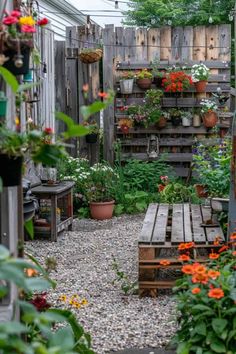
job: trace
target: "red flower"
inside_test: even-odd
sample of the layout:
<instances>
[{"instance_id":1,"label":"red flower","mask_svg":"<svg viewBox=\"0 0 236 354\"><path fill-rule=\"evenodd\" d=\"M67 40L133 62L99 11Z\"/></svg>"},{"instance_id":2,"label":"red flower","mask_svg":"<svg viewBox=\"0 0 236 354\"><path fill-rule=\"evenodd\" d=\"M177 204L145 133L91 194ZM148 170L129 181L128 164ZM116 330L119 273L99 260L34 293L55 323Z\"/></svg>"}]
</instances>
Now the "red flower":
<instances>
[{"instance_id":1,"label":"red flower","mask_svg":"<svg viewBox=\"0 0 236 354\"><path fill-rule=\"evenodd\" d=\"M3 24L5 25L9 25L16 24L18 22L18 18L14 16L8 16L3 19Z\"/></svg>"},{"instance_id":2,"label":"red flower","mask_svg":"<svg viewBox=\"0 0 236 354\"><path fill-rule=\"evenodd\" d=\"M53 134L53 129L49 127L47 128L45 128L44 131L45 134L49 135Z\"/></svg>"},{"instance_id":3,"label":"red flower","mask_svg":"<svg viewBox=\"0 0 236 354\"><path fill-rule=\"evenodd\" d=\"M108 98L109 94L104 92L100 92L99 91L98 96L105 99Z\"/></svg>"},{"instance_id":4,"label":"red flower","mask_svg":"<svg viewBox=\"0 0 236 354\"><path fill-rule=\"evenodd\" d=\"M11 13L11 16L19 18L17 17L21 17L21 12L17 10L13 10Z\"/></svg>"},{"instance_id":5,"label":"red flower","mask_svg":"<svg viewBox=\"0 0 236 354\"><path fill-rule=\"evenodd\" d=\"M126 125L121 125L120 127L121 131L125 134L128 134L129 132L129 127Z\"/></svg>"},{"instance_id":6,"label":"red flower","mask_svg":"<svg viewBox=\"0 0 236 354\"><path fill-rule=\"evenodd\" d=\"M25 33L34 33L36 32L36 28L34 26L26 25L22 25L21 27L21 31Z\"/></svg>"},{"instance_id":7,"label":"red flower","mask_svg":"<svg viewBox=\"0 0 236 354\"><path fill-rule=\"evenodd\" d=\"M197 287L196 287L191 290L192 294L199 294L201 291L201 289Z\"/></svg>"},{"instance_id":8,"label":"red flower","mask_svg":"<svg viewBox=\"0 0 236 354\"><path fill-rule=\"evenodd\" d=\"M39 20L38 19L37 24L40 26L44 26L48 24L49 22L50 21L46 18L43 18Z\"/></svg>"},{"instance_id":9,"label":"red flower","mask_svg":"<svg viewBox=\"0 0 236 354\"><path fill-rule=\"evenodd\" d=\"M51 307L51 305L47 302L46 297L47 294L46 293L42 293L44 294L35 295L33 299L29 302L33 305L34 305L39 312L45 311Z\"/></svg>"},{"instance_id":10,"label":"red flower","mask_svg":"<svg viewBox=\"0 0 236 354\"><path fill-rule=\"evenodd\" d=\"M219 299L223 297L224 297L224 293L222 289L218 288L215 288L211 289L208 293L208 297L212 298Z\"/></svg>"},{"instance_id":11,"label":"red flower","mask_svg":"<svg viewBox=\"0 0 236 354\"><path fill-rule=\"evenodd\" d=\"M218 251L218 253L221 253L229 249L230 248L226 245L223 245Z\"/></svg>"},{"instance_id":12,"label":"red flower","mask_svg":"<svg viewBox=\"0 0 236 354\"><path fill-rule=\"evenodd\" d=\"M190 87L193 84L191 76L188 75L182 71L177 71L179 72L172 72L168 74L167 74L166 78L162 80L162 86L164 86L166 92L181 92L186 89Z\"/></svg>"},{"instance_id":13,"label":"red flower","mask_svg":"<svg viewBox=\"0 0 236 354\"><path fill-rule=\"evenodd\" d=\"M158 185L158 191L161 192L165 189L166 186L164 185Z\"/></svg>"}]
</instances>

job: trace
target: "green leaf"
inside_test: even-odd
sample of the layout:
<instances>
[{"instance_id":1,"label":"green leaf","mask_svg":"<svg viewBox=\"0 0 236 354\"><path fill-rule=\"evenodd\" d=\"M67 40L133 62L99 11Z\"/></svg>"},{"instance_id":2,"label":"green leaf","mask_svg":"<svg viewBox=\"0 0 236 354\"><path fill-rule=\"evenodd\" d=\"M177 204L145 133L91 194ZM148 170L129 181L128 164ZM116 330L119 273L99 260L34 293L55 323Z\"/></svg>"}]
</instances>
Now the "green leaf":
<instances>
[{"instance_id":1,"label":"green leaf","mask_svg":"<svg viewBox=\"0 0 236 354\"><path fill-rule=\"evenodd\" d=\"M183 342L183 343L178 344L177 350L177 354L189 354L189 349L190 351L191 344L187 342Z\"/></svg>"},{"instance_id":2,"label":"green leaf","mask_svg":"<svg viewBox=\"0 0 236 354\"><path fill-rule=\"evenodd\" d=\"M234 301L236 301L236 288L235 288L231 290L230 293L229 297Z\"/></svg>"},{"instance_id":3,"label":"green leaf","mask_svg":"<svg viewBox=\"0 0 236 354\"><path fill-rule=\"evenodd\" d=\"M194 329L196 333L201 335L206 336L206 324L203 322L201 322L197 324Z\"/></svg>"},{"instance_id":4,"label":"green leaf","mask_svg":"<svg viewBox=\"0 0 236 354\"><path fill-rule=\"evenodd\" d=\"M88 120L88 118L92 115L97 113L106 108L107 104L104 103L100 101L95 101L95 102L88 106L82 106L80 107L80 111L84 119L84 120Z\"/></svg>"},{"instance_id":5,"label":"green leaf","mask_svg":"<svg viewBox=\"0 0 236 354\"><path fill-rule=\"evenodd\" d=\"M73 334L70 328L68 327L60 329L59 330L52 334L51 338L50 339L50 344L51 346L60 347L60 350L65 351L73 349L74 343L74 339Z\"/></svg>"},{"instance_id":6,"label":"green leaf","mask_svg":"<svg viewBox=\"0 0 236 354\"><path fill-rule=\"evenodd\" d=\"M33 278L26 279L26 283L29 290L34 291L42 291L51 287L51 286L50 282L44 279L37 277Z\"/></svg>"},{"instance_id":7,"label":"green leaf","mask_svg":"<svg viewBox=\"0 0 236 354\"><path fill-rule=\"evenodd\" d=\"M18 90L17 88L17 93L19 93L30 89L40 85L40 82L36 82L32 83L27 83L19 85Z\"/></svg>"},{"instance_id":8,"label":"green leaf","mask_svg":"<svg viewBox=\"0 0 236 354\"><path fill-rule=\"evenodd\" d=\"M0 299L4 297L8 292L8 291L7 287L1 286L0 287Z\"/></svg>"},{"instance_id":9,"label":"green leaf","mask_svg":"<svg viewBox=\"0 0 236 354\"><path fill-rule=\"evenodd\" d=\"M218 339L215 339L213 343L210 344L210 347L214 352L219 353L226 353L226 348L224 343Z\"/></svg>"},{"instance_id":10,"label":"green leaf","mask_svg":"<svg viewBox=\"0 0 236 354\"><path fill-rule=\"evenodd\" d=\"M227 325L228 323L228 321L226 319L216 318L212 320L212 327L217 335L220 335L223 331Z\"/></svg>"},{"instance_id":11,"label":"green leaf","mask_svg":"<svg viewBox=\"0 0 236 354\"><path fill-rule=\"evenodd\" d=\"M1 66L0 67L0 73L2 76L4 80L11 88L14 93L16 93L19 87L18 81L17 81L15 76L9 71L5 68Z\"/></svg>"},{"instance_id":12,"label":"green leaf","mask_svg":"<svg viewBox=\"0 0 236 354\"><path fill-rule=\"evenodd\" d=\"M2 260L6 260L10 255L10 254L9 250L5 247L1 245L0 246L0 261Z\"/></svg>"},{"instance_id":13,"label":"green leaf","mask_svg":"<svg viewBox=\"0 0 236 354\"><path fill-rule=\"evenodd\" d=\"M8 322L0 323L0 333L15 334L27 333L28 331L27 327L20 323L16 321L12 321Z\"/></svg>"},{"instance_id":14,"label":"green leaf","mask_svg":"<svg viewBox=\"0 0 236 354\"><path fill-rule=\"evenodd\" d=\"M33 220L31 219L29 220L24 222L24 227L31 239L34 239L34 229Z\"/></svg>"},{"instance_id":15,"label":"green leaf","mask_svg":"<svg viewBox=\"0 0 236 354\"><path fill-rule=\"evenodd\" d=\"M43 275L46 280L50 283L53 289L55 289L56 285L56 282L49 277L47 272L41 265L36 258L31 255L30 254L25 252L25 256L26 254L27 256L30 260L36 264L39 270Z\"/></svg>"},{"instance_id":16,"label":"green leaf","mask_svg":"<svg viewBox=\"0 0 236 354\"><path fill-rule=\"evenodd\" d=\"M56 112L55 115L57 119L61 120L66 124L67 128L68 128L74 125L75 124L73 119L67 115L62 112Z\"/></svg>"},{"instance_id":17,"label":"green leaf","mask_svg":"<svg viewBox=\"0 0 236 354\"><path fill-rule=\"evenodd\" d=\"M193 311L197 310L195 311L209 311L213 313L214 312L210 307L200 304L193 306L192 309Z\"/></svg>"},{"instance_id":18,"label":"green leaf","mask_svg":"<svg viewBox=\"0 0 236 354\"><path fill-rule=\"evenodd\" d=\"M62 133L65 139L69 139L71 138L84 136L90 133L89 129L81 125L75 124L72 126L70 126L66 132Z\"/></svg>"}]
</instances>

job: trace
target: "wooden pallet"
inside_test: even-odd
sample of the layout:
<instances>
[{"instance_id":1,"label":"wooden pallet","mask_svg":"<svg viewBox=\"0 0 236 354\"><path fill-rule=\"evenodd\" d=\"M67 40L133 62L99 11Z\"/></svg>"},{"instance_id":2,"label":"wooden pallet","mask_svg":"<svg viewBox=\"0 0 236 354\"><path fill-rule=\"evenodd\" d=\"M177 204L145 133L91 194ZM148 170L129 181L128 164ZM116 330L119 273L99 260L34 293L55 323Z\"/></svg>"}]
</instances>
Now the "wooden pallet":
<instances>
[{"instance_id":1,"label":"wooden pallet","mask_svg":"<svg viewBox=\"0 0 236 354\"><path fill-rule=\"evenodd\" d=\"M164 204L150 204L145 217L141 233L139 239L139 291L140 295L146 295L157 296L157 289L166 288L173 288L175 281L163 278L159 279L162 270L179 270L182 266L182 262L178 261L178 254L177 250L180 243L189 242L195 242L195 247L193 253L193 258L199 262L204 262L208 259L207 254L209 250L215 247L214 242L217 235L224 242L224 236L221 227L213 217L211 212L211 208L192 204L185 203L172 205ZM170 265L166 266L161 266L160 261L164 259L170 260ZM213 223L207 226L207 221L213 219ZM162 254L169 253L167 256Z\"/></svg>"}]
</instances>

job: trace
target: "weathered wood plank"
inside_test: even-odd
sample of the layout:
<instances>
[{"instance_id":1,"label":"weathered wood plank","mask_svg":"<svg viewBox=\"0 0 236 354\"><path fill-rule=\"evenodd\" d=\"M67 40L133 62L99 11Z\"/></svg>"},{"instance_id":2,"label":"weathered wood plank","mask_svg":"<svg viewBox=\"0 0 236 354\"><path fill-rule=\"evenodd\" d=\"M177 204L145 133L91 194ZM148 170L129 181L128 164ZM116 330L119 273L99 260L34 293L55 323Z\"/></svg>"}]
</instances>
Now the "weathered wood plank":
<instances>
[{"instance_id":1,"label":"weathered wood plank","mask_svg":"<svg viewBox=\"0 0 236 354\"><path fill-rule=\"evenodd\" d=\"M129 62L134 61L135 61L136 55L136 49L135 45L136 41L136 32L135 28L131 27L127 27L126 29L125 27L125 32L124 36L125 42L125 60Z\"/></svg>"},{"instance_id":2,"label":"weathered wood plank","mask_svg":"<svg viewBox=\"0 0 236 354\"><path fill-rule=\"evenodd\" d=\"M182 45L181 60L185 62L189 62L188 61L193 59L193 27L191 26L187 26L183 28L183 40Z\"/></svg>"},{"instance_id":3,"label":"weathered wood plank","mask_svg":"<svg viewBox=\"0 0 236 354\"><path fill-rule=\"evenodd\" d=\"M182 204L175 204L173 205L172 216L172 222L171 239L171 243L173 244L177 244L183 242L184 242L184 234L183 215L183 208Z\"/></svg>"},{"instance_id":4,"label":"weathered wood plank","mask_svg":"<svg viewBox=\"0 0 236 354\"><path fill-rule=\"evenodd\" d=\"M169 204L160 204L158 210L156 218L155 226L153 231L152 244L163 244L165 243L166 235L166 230L168 219Z\"/></svg>"},{"instance_id":5,"label":"weathered wood plank","mask_svg":"<svg viewBox=\"0 0 236 354\"><path fill-rule=\"evenodd\" d=\"M191 205L192 220L193 234L193 239L195 243L204 243L206 242L206 238L205 234L204 229L201 225L202 223L202 219L201 210L199 205Z\"/></svg>"},{"instance_id":6,"label":"weathered wood plank","mask_svg":"<svg viewBox=\"0 0 236 354\"><path fill-rule=\"evenodd\" d=\"M135 57L137 61L142 60L148 60L147 40L147 29L145 28L140 28L136 29L136 55Z\"/></svg>"},{"instance_id":7,"label":"weathered wood plank","mask_svg":"<svg viewBox=\"0 0 236 354\"><path fill-rule=\"evenodd\" d=\"M171 28L170 26L160 27L160 59L169 61L171 58Z\"/></svg>"},{"instance_id":8,"label":"weathered wood plank","mask_svg":"<svg viewBox=\"0 0 236 354\"><path fill-rule=\"evenodd\" d=\"M150 204L146 213L141 232L139 239L139 244L142 243L151 243L153 231L155 223L157 210L158 208L158 204Z\"/></svg>"},{"instance_id":9,"label":"weathered wood plank","mask_svg":"<svg viewBox=\"0 0 236 354\"><path fill-rule=\"evenodd\" d=\"M159 146L192 146L195 141L194 139L190 138L191 139L177 138L168 138L164 139L160 139L159 142ZM148 139L147 138L143 138L135 139L135 138L131 140L121 140L122 147L123 146L147 146ZM158 132L161 134L161 131Z\"/></svg>"},{"instance_id":10,"label":"weathered wood plank","mask_svg":"<svg viewBox=\"0 0 236 354\"><path fill-rule=\"evenodd\" d=\"M154 60L154 59L159 60L160 60L160 29L158 28L150 28L148 31L147 36L148 46L147 51L148 49L148 61L150 62Z\"/></svg>"},{"instance_id":11,"label":"weathered wood plank","mask_svg":"<svg viewBox=\"0 0 236 354\"><path fill-rule=\"evenodd\" d=\"M193 60L198 61L205 61L206 59L206 27L204 26L195 26L193 30ZM206 65L209 67L207 64Z\"/></svg>"},{"instance_id":12,"label":"weathered wood plank","mask_svg":"<svg viewBox=\"0 0 236 354\"><path fill-rule=\"evenodd\" d=\"M144 129L140 128L136 130L132 128L128 131L132 134L153 134L151 133L158 134L191 134L207 134L206 130L207 129L203 126L197 128L193 127L172 127L171 125L167 125L167 127L160 130L147 128L148 129L142 128ZM124 134L120 131L118 131L117 134Z\"/></svg>"},{"instance_id":13,"label":"weathered wood plank","mask_svg":"<svg viewBox=\"0 0 236 354\"><path fill-rule=\"evenodd\" d=\"M223 61L230 61L231 57L231 25L227 24L222 24L224 25L219 25L218 29L219 31L219 59Z\"/></svg>"},{"instance_id":14,"label":"weathered wood plank","mask_svg":"<svg viewBox=\"0 0 236 354\"><path fill-rule=\"evenodd\" d=\"M185 203L184 205L183 203L183 208L184 226L184 241L187 242L192 242L193 239L192 236L191 222L190 215L190 205Z\"/></svg>"},{"instance_id":15,"label":"weathered wood plank","mask_svg":"<svg viewBox=\"0 0 236 354\"><path fill-rule=\"evenodd\" d=\"M159 155L159 159L161 157L164 161L173 162L191 162L192 160L192 153L164 153ZM125 159L131 159L131 158L139 160L143 160L148 161L148 160L152 160L154 159L149 159L146 153L141 153L130 152L126 153L122 153L121 156L122 160ZM157 158L153 160L158 160L158 158Z\"/></svg>"},{"instance_id":16,"label":"weathered wood plank","mask_svg":"<svg viewBox=\"0 0 236 354\"><path fill-rule=\"evenodd\" d=\"M172 49L171 53L172 59L177 60L181 60L182 56L183 35L183 27L174 27L173 29L172 27L172 32L171 45Z\"/></svg>"},{"instance_id":17,"label":"weathered wood plank","mask_svg":"<svg viewBox=\"0 0 236 354\"><path fill-rule=\"evenodd\" d=\"M213 243L215 240L217 235L218 236L224 241L224 236L221 227L211 227L207 226L209 227L205 227L205 231L207 239L207 240L209 243ZM211 208L207 207L201 206L201 210L203 222L206 222L207 220L211 220L212 217Z\"/></svg>"},{"instance_id":18,"label":"weathered wood plank","mask_svg":"<svg viewBox=\"0 0 236 354\"><path fill-rule=\"evenodd\" d=\"M115 54L116 60L120 62L121 61L125 60L125 49L124 45L125 41L124 35L125 37L125 32L124 27L116 27L115 30L115 40L116 46L115 50L116 52Z\"/></svg>"}]
</instances>

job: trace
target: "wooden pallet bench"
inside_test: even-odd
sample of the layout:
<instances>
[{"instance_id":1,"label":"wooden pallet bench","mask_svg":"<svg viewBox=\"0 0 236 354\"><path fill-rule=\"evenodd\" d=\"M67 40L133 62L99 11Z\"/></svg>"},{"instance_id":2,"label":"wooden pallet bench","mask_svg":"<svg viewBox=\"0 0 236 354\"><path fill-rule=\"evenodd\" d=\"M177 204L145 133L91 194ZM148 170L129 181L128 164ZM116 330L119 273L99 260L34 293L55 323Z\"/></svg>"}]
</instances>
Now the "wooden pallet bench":
<instances>
[{"instance_id":1,"label":"wooden pallet bench","mask_svg":"<svg viewBox=\"0 0 236 354\"><path fill-rule=\"evenodd\" d=\"M150 204L146 213L141 233L139 239L139 291L140 295L147 295L156 296L158 289L172 288L176 280L170 280L168 278L160 278L161 271L178 270L182 267L182 262L178 261L178 244L186 242L194 242L195 246L193 252L193 258L199 262L204 262L208 257L208 251L215 247L214 243L216 236L221 238L224 242L224 237L223 232L217 221L213 220L213 223L209 224L209 220L213 219L211 208L199 205L185 203L172 205L164 204ZM164 259L170 260L170 265L166 266L161 266L160 261Z\"/></svg>"}]
</instances>

